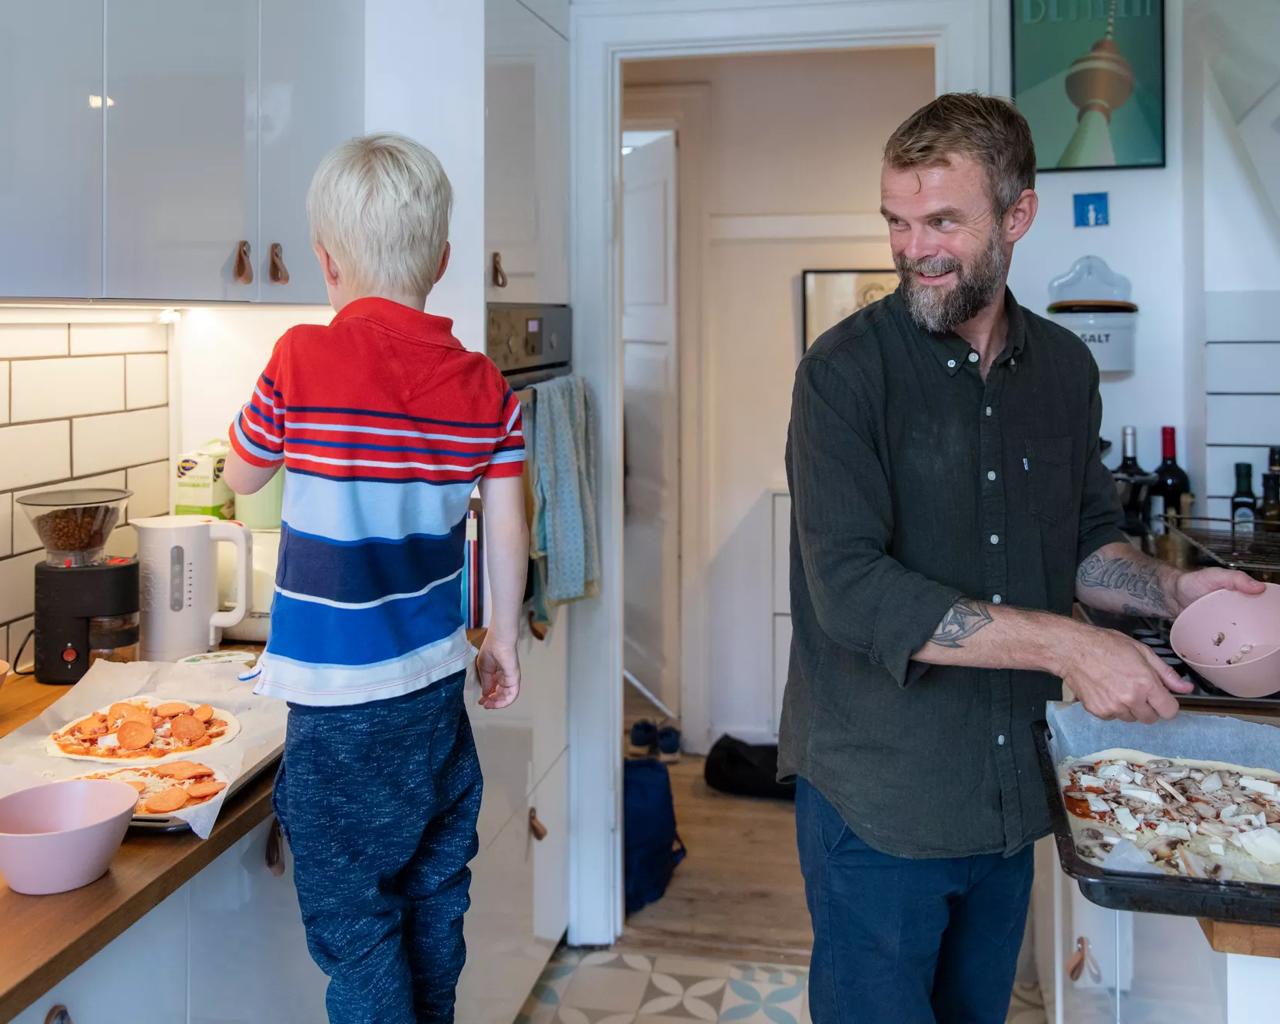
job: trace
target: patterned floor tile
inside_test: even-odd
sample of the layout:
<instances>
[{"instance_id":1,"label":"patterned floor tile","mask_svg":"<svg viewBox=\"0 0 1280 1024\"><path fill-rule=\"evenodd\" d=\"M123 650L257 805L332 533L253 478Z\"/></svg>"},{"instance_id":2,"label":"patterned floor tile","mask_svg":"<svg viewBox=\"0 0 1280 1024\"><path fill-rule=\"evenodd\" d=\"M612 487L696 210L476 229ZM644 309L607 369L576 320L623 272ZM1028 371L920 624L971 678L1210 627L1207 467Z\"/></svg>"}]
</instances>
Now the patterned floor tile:
<instances>
[{"instance_id":1,"label":"patterned floor tile","mask_svg":"<svg viewBox=\"0 0 1280 1024\"><path fill-rule=\"evenodd\" d=\"M665 974L689 977L724 978L730 977L734 966L727 961L669 956L660 956L655 959L653 970Z\"/></svg>"},{"instance_id":2,"label":"patterned floor tile","mask_svg":"<svg viewBox=\"0 0 1280 1024\"><path fill-rule=\"evenodd\" d=\"M636 1017L634 1013L612 1013L607 1011L585 1010L566 1006L562 1006L556 1019L559 1024L634 1024Z\"/></svg>"},{"instance_id":3,"label":"patterned floor tile","mask_svg":"<svg viewBox=\"0 0 1280 1024\"><path fill-rule=\"evenodd\" d=\"M727 981L725 977L696 977L667 974L655 971L649 978L649 984L640 1008L640 1013L649 1015L666 1014L679 1019L716 1022L718 1018L718 1010Z\"/></svg>"},{"instance_id":4,"label":"patterned floor tile","mask_svg":"<svg viewBox=\"0 0 1280 1024\"><path fill-rule=\"evenodd\" d=\"M587 957L574 971L561 1001L563 1018L563 1008L569 1007L579 1010L592 1010L637 1013L650 978L649 972L624 965L615 966L590 963Z\"/></svg>"},{"instance_id":5,"label":"patterned floor tile","mask_svg":"<svg viewBox=\"0 0 1280 1024\"><path fill-rule=\"evenodd\" d=\"M809 1017L805 1005L805 981L796 980L788 984L775 984L764 981L754 981L732 978L727 982L724 1000L721 1005L719 1021L743 1024L809 1024Z\"/></svg>"}]
</instances>

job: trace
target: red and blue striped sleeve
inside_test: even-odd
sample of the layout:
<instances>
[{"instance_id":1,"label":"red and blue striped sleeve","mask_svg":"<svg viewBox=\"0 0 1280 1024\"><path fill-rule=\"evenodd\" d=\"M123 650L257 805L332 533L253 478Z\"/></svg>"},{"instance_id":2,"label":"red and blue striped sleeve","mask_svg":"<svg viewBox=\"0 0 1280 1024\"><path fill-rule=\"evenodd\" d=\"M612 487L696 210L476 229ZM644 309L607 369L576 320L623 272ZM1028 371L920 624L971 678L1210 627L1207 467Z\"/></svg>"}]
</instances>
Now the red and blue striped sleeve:
<instances>
[{"instance_id":1,"label":"red and blue striped sleeve","mask_svg":"<svg viewBox=\"0 0 1280 1024\"><path fill-rule=\"evenodd\" d=\"M280 465L284 459L285 401L283 391L283 359L284 337L277 344L268 363L259 378L252 394L230 428L230 442L237 454L250 464L262 468L269 468Z\"/></svg>"},{"instance_id":2,"label":"red and blue striped sleeve","mask_svg":"<svg viewBox=\"0 0 1280 1024\"><path fill-rule=\"evenodd\" d=\"M485 474L485 478L516 477L522 475L525 458L525 450L521 403L512 390L506 386L499 419L503 426L503 436L496 445Z\"/></svg>"}]
</instances>

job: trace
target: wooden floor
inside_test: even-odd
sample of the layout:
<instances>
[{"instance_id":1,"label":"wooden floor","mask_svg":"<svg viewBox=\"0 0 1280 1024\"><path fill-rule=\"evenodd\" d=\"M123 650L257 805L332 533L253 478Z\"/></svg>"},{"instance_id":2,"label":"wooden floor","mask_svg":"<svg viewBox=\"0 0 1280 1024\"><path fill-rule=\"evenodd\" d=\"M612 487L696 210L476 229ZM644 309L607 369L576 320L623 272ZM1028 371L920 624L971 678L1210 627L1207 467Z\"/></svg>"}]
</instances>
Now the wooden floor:
<instances>
[{"instance_id":1,"label":"wooden floor","mask_svg":"<svg viewBox=\"0 0 1280 1024\"><path fill-rule=\"evenodd\" d=\"M679 832L689 852L663 898L628 918L618 949L657 951L725 960L737 959L799 965L807 965L812 939L795 844L794 808L790 802L734 797L710 789L703 780L703 758L685 756L670 769ZM626 726L641 717L657 717L650 703L631 686L626 685Z\"/></svg>"}]
</instances>

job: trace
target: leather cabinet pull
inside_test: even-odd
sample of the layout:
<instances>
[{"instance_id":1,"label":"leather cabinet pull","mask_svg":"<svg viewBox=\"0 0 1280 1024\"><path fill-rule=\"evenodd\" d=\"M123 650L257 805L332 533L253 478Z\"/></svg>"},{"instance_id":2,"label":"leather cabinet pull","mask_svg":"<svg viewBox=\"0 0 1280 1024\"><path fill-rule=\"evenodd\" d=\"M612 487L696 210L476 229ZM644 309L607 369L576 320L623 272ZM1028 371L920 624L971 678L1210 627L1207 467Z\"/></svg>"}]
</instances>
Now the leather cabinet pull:
<instances>
[{"instance_id":1,"label":"leather cabinet pull","mask_svg":"<svg viewBox=\"0 0 1280 1024\"><path fill-rule=\"evenodd\" d=\"M285 869L282 834L278 819L273 818L267 840L265 856L265 862L272 875L279 877L283 876Z\"/></svg>"},{"instance_id":2,"label":"leather cabinet pull","mask_svg":"<svg viewBox=\"0 0 1280 1024\"><path fill-rule=\"evenodd\" d=\"M74 1024L69 1012L65 1006L59 1004L52 1007L47 1013L44 1024Z\"/></svg>"},{"instance_id":3,"label":"leather cabinet pull","mask_svg":"<svg viewBox=\"0 0 1280 1024\"><path fill-rule=\"evenodd\" d=\"M289 273L283 257L283 249L281 243L271 243L269 259L269 279L275 284L288 284L290 279Z\"/></svg>"},{"instance_id":4,"label":"leather cabinet pull","mask_svg":"<svg viewBox=\"0 0 1280 1024\"><path fill-rule=\"evenodd\" d=\"M550 832L547 828L538 818L536 808L530 808L529 813L529 826L530 832L534 839L540 842L544 840Z\"/></svg>"},{"instance_id":5,"label":"leather cabinet pull","mask_svg":"<svg viewBox=\"0 0 1280 1024\"><path fill-rule=\"evenodd\" d=\"M246 240L240 240L237 246L234 263L233 272L234 280L238 283L244 285L252 284L254 278L251 258L250 243Z\"/></svg>"},{"instance_id":6,"label":"leather cabinet pull","mask_svg":"<svg viewBox=\"0 0 1280 1024\"><path fill-rule=\"evenodd\" d=\"M500 288L505 288L508 284L508 278L502 264L501 252L496 251L492 253L491 262L491 278L493 286Z\"/></svg>"}]
</instances>

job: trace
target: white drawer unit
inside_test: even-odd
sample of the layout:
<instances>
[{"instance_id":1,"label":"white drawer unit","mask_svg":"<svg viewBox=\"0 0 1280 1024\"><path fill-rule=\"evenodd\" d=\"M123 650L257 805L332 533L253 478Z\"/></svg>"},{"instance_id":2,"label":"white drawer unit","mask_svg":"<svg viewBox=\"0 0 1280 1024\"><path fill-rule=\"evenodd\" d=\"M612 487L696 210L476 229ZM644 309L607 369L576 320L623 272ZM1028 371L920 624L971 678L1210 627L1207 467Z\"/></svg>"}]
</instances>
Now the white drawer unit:
<instances>
[{"instance_id":1,"label":"white drawer unit","mask_svg":"<svg viewBox=\"0 0 1280 1024\"><path fill-rule=\"evenodd\" d=\"M772 686L773 708L772 726L775 738L778 732L781 717L784 694L787 680L792 632L792 624L790 615L773 615L773 659Z\"/></svg>"},{"instance_id":2,"label":"white drawer unit","mask_svg":"<svg viewBox=\"0 0 1280 1024\"><path fill-rule=\"evenodd\" d=\"M472 906L464 923L469 958L459 983L456 1019L473 1024L510 1024L529 994L567 927L568 874L567 755L562 756L472 864Z\"/></svg>"},{"instance_id":3,"label":"white drawer unit","mask_svg":"<svg viewBox=\"0 0 1280 1024\"><path fill-rule=\"evenodd\" d=\"M790 532L791 498L785 491L776 491L772 493L771 510L772 607L771 626L772 648L771 671L771 730L775 740L778 734L784 693L787 679L792 631L790 596Z\"/></svg>"}]
</instances>

